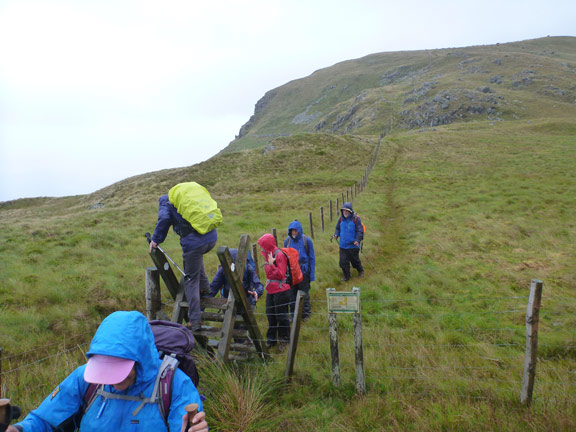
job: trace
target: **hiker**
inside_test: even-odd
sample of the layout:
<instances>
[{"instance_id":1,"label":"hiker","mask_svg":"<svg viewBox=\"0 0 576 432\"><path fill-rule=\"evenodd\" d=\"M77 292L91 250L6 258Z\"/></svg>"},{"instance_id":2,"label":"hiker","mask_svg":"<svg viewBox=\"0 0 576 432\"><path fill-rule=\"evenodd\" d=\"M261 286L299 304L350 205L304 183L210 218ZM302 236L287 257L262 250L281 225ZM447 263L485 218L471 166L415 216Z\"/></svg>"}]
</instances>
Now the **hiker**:
<instances>
[{"instance_id":1,"label":"hiker","mask_svg":"<svg viewBox=\"0 0 576 432\"><path fill-rule=\"evenodd\" d=\"M311 314L310 293L311 284L315 279L315 255L313 243L310 238L303 234L302 224L298 220L294 220L289 224L288 231L288 236L284 241L284 247L290 247L296 249L299 254L299 264L303 277L303 281L291 287L292 300L290 304L290 308L291 318L294 314L295 308L295 302L298 290L304 291L305 295L303 310L303 320L307 321Z\"/></svg>"},{"instance_id":2,"label":"hiker","mask_svg":"<svg viewBox=\"0 0 576 432\"><path fill-rule=\"evenodd\" d=\"M254 310L257 300L263 295L264 288L256 272L255 264L248 254L245 267L243 279L242 283L252 310ZM220 266L210 285L210 290L209 297L215 297L220 290L223 298L228 298L229 295L230 285L224 274L223 270ZM233 248L229 251L235 264L239 249Z\"/></svg>"},{"instance_id":3,"label":"hiker","mask_svg":"<svg viewBox=\"0 0 576 432\"><path fill-rule=\"evenodd\" d=\"M266 298L266 313L269 326L266 336L266 346L270 348L278 344L278 352L282 351L288 346L290 328L289 317L289 306L291 298L290 289L290 285L286 283L288 266L288 259L281 250L277 247L275 237L268 233L262 236L257 242L261 249L261 253L265 260L265 270L267 279L265 289L267 293Z\"/></svg>"},{"instance_id":4,"label":"hiker","mask_svg":"<svg viewBox=\"0 0 576 432\"><path fill-rule=\"evenodd\" d=\"M354 213L351 203L345 202L341 209L341 217L338 219L333 237L335 239L340 238L339 245L339 264L343 272L342 281L347 281L351 278L350 271L350 264L358 271L358 277L364 277L364 270L359 256L360 250L360 242L362 241L364 232L363 226L359 216Z\"/></svg>"},{"instance_id":5,"label":"hiker","mask_svg":"<svg viewBox=\"0 0 576 432\"><path fill-rule=\"evenodd\" d=\"M81 419L80 428L83 432L119 431L138 430L143 432L169 431L185 431L189 419L184 407L191 403L198 404L199 413L194 416L193 425L188 431L207 432L208 428L199 394L191 379L180 369L176 370L172 383L170 408L166 424L162 416L157 402L143 402L143 398L148 398L152 396L161 362L152 331L146 317L139 312L118 311L113 313L103 320L93 338L87 355L88 362L74 371L34 410L29 413L23 421L7 428L7 432L40 432L53 430L81 411L85 395L91 383L103 384L104 395L98 393L92 404L87 407Z\"/></svg>"},{"instance_id":6,"label":"hiker","mask_svg":"<svg viewBox=\"0 0 576 432\"><path fill-rule=\"evenodd\" d=\"M180 238L180 243L183 253L183 261L185 277L185 292L188 303L188 317L189 321L187 325L193 332L201 329L201 314L200 299L201 295L207 295L209 291L209 281L204 266L203 256L213 249L217 241L217 232L216 227L202 235L186 220L172 203L168 194L159 198L158 220L149 248L150 252L165 240L171 225ZM187 183L183 183L172 188L171 192L176 188ZM200 186L195 183L191 182L195 185Z\"/></svg>"}]
</instances>

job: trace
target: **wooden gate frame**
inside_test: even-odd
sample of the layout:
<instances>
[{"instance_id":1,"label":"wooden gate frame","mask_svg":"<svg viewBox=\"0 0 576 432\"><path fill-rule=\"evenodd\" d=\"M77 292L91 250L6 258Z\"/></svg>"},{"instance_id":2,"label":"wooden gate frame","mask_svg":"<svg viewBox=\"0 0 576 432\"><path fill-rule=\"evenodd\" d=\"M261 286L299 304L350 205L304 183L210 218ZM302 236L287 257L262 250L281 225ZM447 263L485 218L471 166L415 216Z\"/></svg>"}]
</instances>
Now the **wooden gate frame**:
<instances>
[{"instance_id":1,"label":"wooden gate frame","mask_svg":"<svg viewBox=\"0 0 576 432\"><path fill-rule=\"evenodd\" d=\"M226 361L239 358L230 354L233 346L242 351L257 352L261 358L265 359L269 358L262 334L252 311L242 283L247 258L250 245L250 237L244 233L241 237L235 264L227 246L220 246L217 253L225 276L230 285L229 299L217 299L209 298L201 299L201 307L216 307L225 312L221 329L205 326L200 330L192 332L200 346L207 347L208 337L219 339L218 343L217 356ZM175 302L171 320L178 323L188 321L187 312L188 304L185 293L185 276L178 282L173 270L164 253L155 248L150 254L158 272L164 281L171 295ZM232 343L233 337L239 335L239 331L235 329L238 315L241 316L254 347L240 347ZM153 272L147 269L147 290L155 285ZM210 316L210 312L203 312L206 316Z\"/></svg>"}]
</instances>

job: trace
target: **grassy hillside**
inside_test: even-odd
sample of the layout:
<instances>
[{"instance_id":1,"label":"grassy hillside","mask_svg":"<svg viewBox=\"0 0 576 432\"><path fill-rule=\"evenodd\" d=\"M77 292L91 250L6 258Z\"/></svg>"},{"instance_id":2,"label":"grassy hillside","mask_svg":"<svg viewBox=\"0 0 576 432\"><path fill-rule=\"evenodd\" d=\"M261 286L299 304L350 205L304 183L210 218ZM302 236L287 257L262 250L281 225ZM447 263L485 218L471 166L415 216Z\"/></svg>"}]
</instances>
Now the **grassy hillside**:
<instances>
[{"instance_id":1,"label":"grassy hillside","mask_svg":"<svg viewBox=\"0 0 576 432\"><path fill-rule=\"evenodd\" d=\"M293 383L281 385L286 357L273 351L272 362L226 367L208 360L201 363L201 392L208 396L206 407L212 431L298 431L450 430L567 431L576 429L576 277L575 216L576 105L536 94L517 103L506 94L507 102L527 108L495 120L481 114L472 122L457 122L426 128L392 128L384 139L367 188L353 203L368 228L362 257L367 277L341 283L336 244L329 242L334 220L322 234L319 228L319 210L359 180L376 147L380 131L361 134L302 133L296 129L290 137L268 138L262 147L224 153L195 166L139 175L86 196L19 200L0 204L0 346L3 350L1 392L29 411L64 377L84 360L86 345L101 319L116 309L144 310L144 269L152 265L143 233L154 229L158 197L176 183L195 180L208 187L223 213L225 222L219 230L219 245L236 247L242 234L250 234L252 241L276 227L282 237L290 221L298 217L308 232L308 211L314 212L317 276L311 292L313 316L302 328ZM355 395L352 320L338 317L343 382L340 388L332 386L325 289L333 287L342 292L356 286L361 288L367 395ZM532 278L544 281L539 338L539 356L533 405L528 408L519 403L524 358L525 322L528 289ZM558 55L571 68L567 52L574 38L552 38L499 46L527 53L541 62ZM172 257L180 261L179 241L172 232L163 246ZM215 251L205 258L209 277L216 272L217 259ZM256 308L258 322L266 329L263 299ZM572 76L562 87L573 92L576 81ZM334 66L354 68L355 60ZM459 78L446 90L456 91ZM290 110L292 99L285 99L285 110ZM405 58L410 53L383 54ZM476 46L465 51L489 49Z\"/></svg>"},{"instance_id":2,"label":"grassy hillside","mask_svg":"<svg viewBox=\"0 0 576 432\"><path fill-rule=\"evenodd\" d=\"M264 145L274 137L306 132L324 132L340 134L379 134L384 131L422 128L468 121L495 121L538 118L543 111L560 115L573 108L576 97L576 37L549 37L540 39L495 45L420 51L381 53L339 63L269 91L257 104L254 115L241 129L239 136L224 152Z\"/></svg>"}]
</instances>

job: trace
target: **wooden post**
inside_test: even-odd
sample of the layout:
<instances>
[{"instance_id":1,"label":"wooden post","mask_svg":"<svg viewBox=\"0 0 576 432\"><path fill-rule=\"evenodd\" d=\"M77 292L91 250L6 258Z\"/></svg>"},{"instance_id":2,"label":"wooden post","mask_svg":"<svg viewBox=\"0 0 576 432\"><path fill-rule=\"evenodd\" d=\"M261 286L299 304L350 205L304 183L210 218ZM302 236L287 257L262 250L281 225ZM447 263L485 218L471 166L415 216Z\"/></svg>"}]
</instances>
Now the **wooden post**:
<instances>
[{"instance_id":1,"label":"wooden post","mask_svg":"<svg viewBox=\"0 0 576 432\"><path fill-rule=\"evenodd\" d=\"M345 201L344 195L343 191L341 194L342 204L343 205Z\"/></svg>"},{"instance_id":2,"label":"wooden post","mask_svg":"<svg viewBox=\"0 0 576 432\"><path fill-rule=\"evenodd\" d=\"M340 210L339 200L337 197L336 202L336 206L335 211L336 219L338 219L339 215L338 217Z\"/></svg>"},{"instance_id":3,"label":"wooden post","mask_svg":"<svg viewBox=\"0 0 576 432\"><path fill-rule=\"evenodd\" d=\"M355 353L356 379L356 390L358 394L365 395L366 391L363 352L362 329L362 325L361 312L354 313L353 323L354 327ZM360 289L354 286L353 291L357 292L360 297Z\"/></svg>"},{"instance_id":4,"label":"wooden post","mask_svg":"<svg viewBox=\"0 0 576 432\"><path fill-rule=\"evenodd\" d=\"M522 384L521 399L521 403L527 405L531 405L534 384L537 359L538 333L539 321L539 313L541 302L542 288L543 282L534 278L531 282L529 300L527 308L526 321L526 345L524 369Z\"/></svg>"},{"instance_id":5,"label":"wooden post","mask_svg":"<svg viewBox=\"0 0 576 432\"><path fill-rule=\"evenodd\" d=\"M0 348L0 399L2 396L2 361L2 348Z\"/></svg>"},{"instance_id":6,"label":"wooden post","mask_svg":"<svg viewBox=\"0 0 576 432\"><path fill-rule=\"evenodd\" d=\"M259 258L258 247L257 243L253 243L255 244L252 244L252 257L255 263L256 269L255 268L256 273L260 279L260 273L258 260Z\"/></svg>"},{"instance_id":7,"label":"wooden post","mask_svg":"<svg viewBox=\"0 0 576 432\"><path fill-rule=\"evenodd\" d=\"M324 216L324 210L322 206L320 208L321 226L321 231L323 232L325 231Z\"/></svg>"},{"instance_id":8,"label":"wooden post","mask_svg":"<svg viewBox=\"0 0 576 432\"><path fill-rule=\"evenodd\" d=\"M178 293L179 287L179 283L176 277L172 268L168 262L166 256L160 250L155 248L150 253L151 258L159 272L166 285L173 299L175 299Z\"/></svg>"},{"instance_id":9,"label":"wooden post","mask_svg":"<svg viewBox=\"0 0 576 432\"><path fill-rule=\"evenodd\" d=\"M313 223L312 212L309 212L309 216L310 232L310 236L313 240L314 238L314 234Z\"/></svg>"},{"instance_id":10,"label":"wooden post","mask_svg":"<svg viewBox=\"0 0 576 432\"><path fill-rule=\"evenodd\" d=\"M339 387L341 383L340 370L339 354L338 339L338 335L337 318L335 313L329 313L329 331L330 343L332 366L332 382L335 387ZM335 291L335 288L327 288L327 293L331 291Z\"/></svg>"},{"instance_id":11,"label":"wooden post","mask_svg":"<svg viewBox=\"0 0 576 432\"><path fill-rule=\"evenodd\" d=\"M246 308L250 311L250 306L243 288L242 283L245 267L246 260L248 253L250 240L248 235L242 235L241 237L235 262L232 262L231 255L229 261L226 251L220 256L221 248L218 249L218 254L226 279L229 283L231 287L228 297L228 307L224 313L224 317L222 325L222 336L218 345L218 356L224 361L228 360L234 330L237 308ZM237 283L241 284L238 287Z\"/></svg>"},{"instance_id":12,"label":"wooden post","mask_svg":"<svg viewBox=\"0 0 576 432\"><path fill-rule=\"evenodd\" d=\"M302 313L305 296L305 292L298 290L296 299L294 316L291 330L290 341L286 365L285 378L286 382L290 382L293 371L298 342L299 335L302 319Z\"/></svg>"},{"instance_id":13,"label":"wooden post","mask_svg":"<svg viewBox=\"0 0 576 432\"><path fill-rule=\"evenodd\" d=\"M179 323L182 323L183 320L188 321L188 317L187 312L189 305L185 292L185 278L183 275L179 284L178 291L175 298L175 305L174 309L172 313L172 317L171 321Z\"/></svg>"},{"instance_id":14,"label":"wooden post","mask_svg":"<svg viewBox=\"0 0 576 432\"><path fill-rule=\"evenodd\" d=\"M332 365L332 382L335 387L339 387L341 383L340 370L339 354L338 341L338 335L337 318L335 313L329 313L329 326L330 342Z\"/></svg>"},{"instance_id":15,"label":"wooden post","mask_svg":"<svg viewBox=\"0 0 576 432\"><path fill-rule=\"evenodd\" d=\"M243 271L245 263L240 263L237 255L237 264L232 272L232 265L233 261L229 249L226 247L222 246L218 248L217 255L221 263L225 278L230 284L230 291L234 296L238 308L248 329L249 334L255 346L257 351L263 355L267 355L268 351L265 345L257 323L253 314L242 284L242 279L239 278L238 267L241 266ZM239 256L241 249L247 249L249 242L249 237L246 235L242 235L239 248Z\"/></svg>"},{"instance_id":16,"label":"wooden post","mask_svg":"<svg viewBox=\"0 0 576 432\"><path fill-rule=\"evenodd\" d=\"M349 191L349 189L346 189L346 202L350 202ZM344 202L344 197L343 200Z\"/></svg>"},{"instance_id":17,"label":"wooden post","mask_svg":"<svg viewBox=\"0 0 576 432\"><path fill-rule=\"evenodd\" d=\"M333 213L332 200L329 200L329 206L330 220L332 223L333 219Z\"/></svg>"},{"instance_id":18,"label":"wooden post","mask_svg":"<svg viewBox=\"0 0 576 432\"><path fill-rule=\"evenodd\" d=\"M280 247L279 243L278 245L277 233L277 229L275 228L272 229L272 234L276 243L277 246Z\"/></svg>"},{"instance_id":19,"label":"wooden post","mask_svg":"<svg viewBox=\"0 0 576 432\"><path fill-rule=\"evenodd\" d=\"M159 277L159 273L156 267L148 267L146 270L146 316L149 321L158 319L157 316L158 312L161 311L161 294Z\"/></svg>"}]
</instances>

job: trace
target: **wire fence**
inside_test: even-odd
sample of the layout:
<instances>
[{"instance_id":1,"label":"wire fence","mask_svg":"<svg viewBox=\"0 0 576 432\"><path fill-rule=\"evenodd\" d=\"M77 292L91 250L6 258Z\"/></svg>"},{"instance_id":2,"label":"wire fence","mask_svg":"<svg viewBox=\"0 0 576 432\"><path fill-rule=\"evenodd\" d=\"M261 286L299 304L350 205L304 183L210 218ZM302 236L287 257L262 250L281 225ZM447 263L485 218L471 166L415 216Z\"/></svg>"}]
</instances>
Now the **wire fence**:
<instances>
[{"instance_id":1,"label":"wire fence","mask_svg":"<svg viewBox=\"0 0 576 432\"><path fill-rule=\"evenodd\" d=\"M525 331L523 325L512 326L508 323L502 327L493 326L483 327L452 327L447 330L472 336L484 334L495 335L502 334L509 335L516 340L492 341L472 338L464 343L439 340L423 340L421 333L424 329L385 327L380 321L378 325L364 324L365 331L377 330L380 336L376 342L367 336L364 346L366 357L368 382L387 382L407 379L405 372L421 372L440 374L447 379L476 381L475 373L493 371L496 364L500 371L513 371L516 378L503 379L496 377L491 378L492 382L518 386L520 382L524 344L523 338ZM318 300L311 300L315 318L303 326L298 344L300 352L305 352L306 364L313 362L324 368L328 379L330 369L329 332L326 302ZM60 341L17 353L10 353L1 359L9 367L1 369L0 376L7 377L14 374L26 373L26 369L35 367L39 364L67 354L74 350L86 350L90 342L80 342L65 346ZM405 353L411 350L467 351L466 358L475 365L467 365L458 361L442 365L426 363L406 365L402 355L395 355L397 351ZM525 296L505 296L501 297L467 297L473 300L491 300L495 310L485 311L456 311L435 313L432 317L477 317L481 319L487 316L516 315L526 310L520 303L514 308L496 309L498 303L504 301L525 301ZM572 353L576 352L576 332L564 343L547 342L547 336L560 329L555 326L541 336L540 348L561 349ZM362 318L375 317L381 319L401 314L412 320L430 318L430 314L391 311L376 313L362 313ZM384 305L391 302L415 302L415 299L395 299L364 300L362 305L367 306L371 304ZM340 351L344 364L354 356L353 345L343 345ZM271 364L283 365L286 353L271 353ZM91 333L87 332L66 337L67 341L85 338ZM261 323L266 319L265 311L258 311L254 314ZM346 341L348 330L344 323L341 327L341 338ZM547 297L559 301L576 301L576 298ZM445 298L445 302L461 303L463 298ZM548 384L563 384L562 380L554 381L547 379ZM383 353L390 353L385 355L386 365L380 364ZM487 355L483 352L487 349L495 351ZM421 373L412 378L422 378ZM423 304L427 300L419 299ZM570 387L576 387L573 382Z\"/></svg>"}]
</instances>

